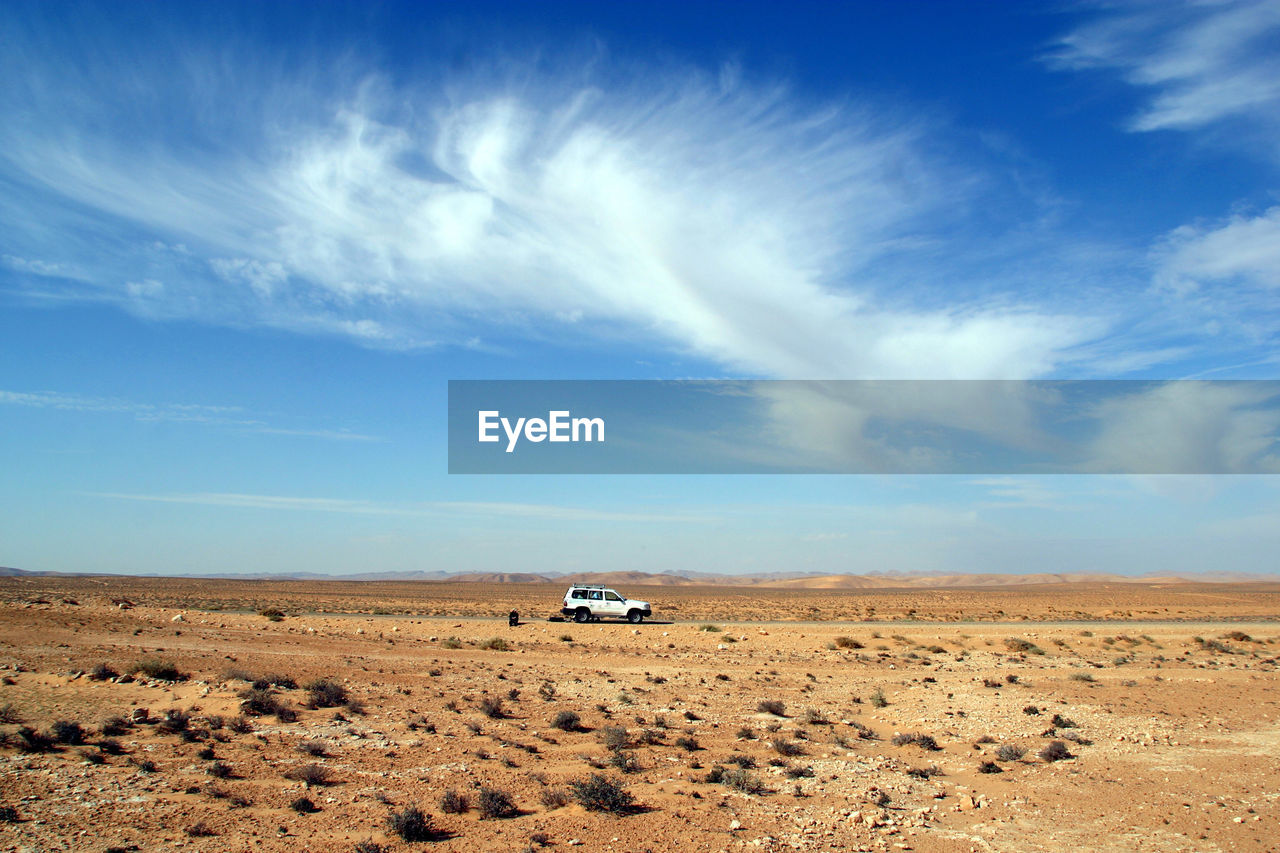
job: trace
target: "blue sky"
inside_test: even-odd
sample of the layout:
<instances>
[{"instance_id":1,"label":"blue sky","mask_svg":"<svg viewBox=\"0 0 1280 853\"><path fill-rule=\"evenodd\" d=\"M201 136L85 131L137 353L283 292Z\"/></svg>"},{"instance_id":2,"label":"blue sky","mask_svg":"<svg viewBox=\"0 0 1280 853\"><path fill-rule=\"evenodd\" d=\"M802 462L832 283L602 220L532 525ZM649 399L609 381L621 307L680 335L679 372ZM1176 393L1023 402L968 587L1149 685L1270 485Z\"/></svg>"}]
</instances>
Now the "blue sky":
<instances>
[{"instance_id":1,"label":"blue sky","mask_svg":"<svg viewBox=\"0 0 1280 853\"><path fill-rule=\"evenodd\" d=\"M446 474L445 382L471 378L1277 378L1280 274L1280 7L1272 2L1017 4L666 4L84 4L11 1L0 15L0 519L0 564L35 569L129 572L478 570L1271 572L1280 535L1280 494L1270 477L451 477Z\"/></svg>"}]
</instances>

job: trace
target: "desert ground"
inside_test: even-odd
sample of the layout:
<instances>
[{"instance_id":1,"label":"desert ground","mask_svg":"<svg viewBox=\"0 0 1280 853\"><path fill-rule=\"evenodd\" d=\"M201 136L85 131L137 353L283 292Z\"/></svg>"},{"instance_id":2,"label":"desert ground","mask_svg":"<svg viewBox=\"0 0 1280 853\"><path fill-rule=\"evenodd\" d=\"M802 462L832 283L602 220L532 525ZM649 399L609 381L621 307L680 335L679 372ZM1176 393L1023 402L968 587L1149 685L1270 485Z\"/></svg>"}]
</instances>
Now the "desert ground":
<instances>
[{"instance_id":1,"label":"desert ground","mask_svg":"<svg viewBox=\"0 0 1280 853\"><path fill-rule=\"evenodd\" d=\"M0 580L0 849L14 851L567 851L989 851L1262 851L1280 848L1279 585L1157 583L848 591L696 587L623 589L654 604L655 620L644 624L552 622L564 584L348 583L25 577ZM505 614L514 607L523 621L510 628Z\"/></svg>"}]
</instances>

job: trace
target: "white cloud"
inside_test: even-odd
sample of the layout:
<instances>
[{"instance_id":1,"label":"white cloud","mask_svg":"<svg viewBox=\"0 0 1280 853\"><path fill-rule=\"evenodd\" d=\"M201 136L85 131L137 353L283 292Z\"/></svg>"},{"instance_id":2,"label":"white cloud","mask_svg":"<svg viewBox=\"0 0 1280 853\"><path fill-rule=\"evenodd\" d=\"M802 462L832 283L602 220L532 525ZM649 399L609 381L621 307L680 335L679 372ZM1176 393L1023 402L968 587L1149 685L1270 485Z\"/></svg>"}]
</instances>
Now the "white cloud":
<instances>
[{"instance_id":1,"label":"white cloud","mask_svg":"<svg viewBox=\"0 0 1280 853\"><path fill-rule=\"evenodd\" d=\"M1240 383L1220 384L1190 381L1160 384L1142 392L1110 399L1094 406L1090 415L1100 422L1096 438L1090 443L1085 470L1104 472L1147 472L1155 474L1280 473L1280 411L1275 408L1275 383Z\"/></svg>"},{"instance_id":2,"label":"white cloud","mask_svg":"<svg viewBox=\"0 0 1280 853\"><path fill-rule=\"evenodd\" d=\"M292 428L273 425L238 406L219 406L179 403L144 403L115 398L109 398L48 391L24 392L0 390L0 405L10 405L41 409L81 412L126 414L141 422L159 422L191 424L228 428L257 434L308 437L346 441L379 441L377 437L343 430Z\"/></svg>"},{"instance_id":3,"label":"white cloud","mask_svg":"<svg viewBox=\"0 0 1280 853\"><path fill-rule=\"evenodd\" d=\"M974 199L980 178L933 155L934 132L925 122L854 104L810 105L783 87L745 83L740 69L709 76L687 68L640 68L630 84L520 67L510 80L426 79L396 89L376 73L343 70L360 84L268 74L253 80L225 61L203 68L199 55L185 58L151 97L192 140L170 146L161 131L124 142L101 113L137 86L118 86L109 67L87 77L18 51L47 88L75 90L65 110L31 112L39 118L0 129L0 171L49 209L47 224L87 209L115 240L93 290L149 316L191 316L208 321L344 335L375 347L458 344L491 334L651 341L740 371L783 377L1024 377L1048 373L1071 361L1073 348L1105 332L1105 323L1035 301L955 293L921 308L909 285L879 279L878 262L965 226L959 209ZM0 105L30 109L35 87L16 86ZM190 251L121 250L157 239ZM205 108L195 121L178 94ZM153 72L143 65L132 70L131 85Z\"/></svg>"},{"instance_id":4,"label":"white cloud","mask_svg":"<svg viewBox=\"0 0 1280 853\"><path fill-rule=\"evenodd\" d=\"M1158 269L1156 283L1174 294L1188 294L1207 284L1228 284L1240 289L1261 288L1274 298L1274 290L1280 287L1280 207L1273 207L1258 216L1233 216L1224 223L1210 226L1200 225L1185 225L1170 233L1157 251Z\"/></svg>"},{"instance_id":5,"label":"white cloud","mask_svg":"<svg viewBox=\"0 0 1280 853\"><path fill-rule=\"evenodd\" d=\"M1280 56L1275 49L1275 37L1280 28L1280 5L1271 0L1200 0L1196 2L1133 2L1107 6L1107 14L1065 36L1049 61L1064 69L1118 68L1128 83L1152 90L1151 100L1130 123L1132 130L1191 129L1238 117L1274 125L1280 112Z\"/></svg>"}]
</instances>

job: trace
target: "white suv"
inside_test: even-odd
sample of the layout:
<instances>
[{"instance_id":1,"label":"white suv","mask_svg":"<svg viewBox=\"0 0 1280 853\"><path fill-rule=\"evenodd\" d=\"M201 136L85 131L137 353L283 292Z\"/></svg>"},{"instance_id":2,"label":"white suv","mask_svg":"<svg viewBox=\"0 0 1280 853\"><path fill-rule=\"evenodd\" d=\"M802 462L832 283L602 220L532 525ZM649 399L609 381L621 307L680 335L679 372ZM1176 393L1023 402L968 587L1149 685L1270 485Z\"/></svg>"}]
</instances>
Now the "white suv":
<instances>
[{"instance_id":1,"label":"white suv","mask_svg":"<svg viewBox=\"0 0 1280 853\"><path fill-rule=\"evenodd\" d=\"M633 624L637 624L653 616L649 602L628 599L612 589L598 585L577 584L570 587L564 597L561 613L580 623L596 620L604 616L611 616L626 619Z\"/></svg>"}]
</instances>

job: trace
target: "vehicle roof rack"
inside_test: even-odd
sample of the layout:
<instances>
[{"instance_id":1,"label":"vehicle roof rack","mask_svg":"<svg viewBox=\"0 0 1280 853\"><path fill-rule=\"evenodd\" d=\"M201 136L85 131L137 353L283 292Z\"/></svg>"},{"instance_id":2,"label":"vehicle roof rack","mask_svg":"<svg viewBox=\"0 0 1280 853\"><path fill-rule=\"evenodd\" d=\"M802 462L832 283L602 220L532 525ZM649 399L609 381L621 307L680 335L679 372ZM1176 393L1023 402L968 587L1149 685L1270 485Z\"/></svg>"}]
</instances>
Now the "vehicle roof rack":
<instances>
[{"instance_id":1,"label":"vehicle roof rack","mask_svg":"<svg viewBox=\"0 0 1280 853\"><path fill-rule=\"evenodd\" d=\"M574 588L599 589L606 589L610 588L609 585L599 584L594 584L574 583L570 585Z\"/></svg>"}]
</instances>

